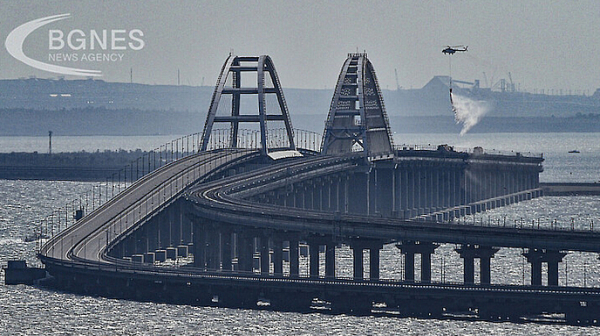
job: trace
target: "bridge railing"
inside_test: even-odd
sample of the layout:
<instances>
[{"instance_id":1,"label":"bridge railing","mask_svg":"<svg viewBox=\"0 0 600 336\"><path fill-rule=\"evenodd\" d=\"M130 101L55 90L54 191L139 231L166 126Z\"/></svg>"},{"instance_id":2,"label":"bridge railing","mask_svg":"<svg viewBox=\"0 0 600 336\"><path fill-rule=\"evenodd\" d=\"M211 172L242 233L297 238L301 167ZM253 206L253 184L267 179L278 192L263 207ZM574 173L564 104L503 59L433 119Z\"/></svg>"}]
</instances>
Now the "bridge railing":
<instances>
[{"instance_id":1,"label":"bridge railing","mask_svg":"<svg viewBox=\"0 0 600 336\"><path fill-rule=\"evenodd\" d=\"M110 200L102 207L91 213L81 221L88 221L91 225L83 225L71 226L65 229L72 232L57 236L42 247L41 253L46 256L64 258L65 252L72 253L73 259L82 258L87 262L92 258L97 257L93 249L86 248L89 244L85 243L77 250L64 249L64 246L73 246L73 236L88 239L97 239L97 248L107 244L132 227L156 214L157 210L161 209L170 204L189 186L201 178L221 167L227 167L226 163L236 162L236 159L249 159L257 151L245 150L215 150L196 157L182 159L182 164L173 166L168 170L147 175L134 183L132 187ZM91 234L101 226L106 234L95 238ZM118 208L109 208L113 204L118 203Z\"/></svg>"},{"instance_id":2,"label":"bridge railing","mask_svg":"<svg viewBox=\"0 0 600 336\"><path fill-rule=\"evenodd\" d=\"M298 129L293 129L294 142L297 148L317 152L320 150L321 135L315 132ZM250 129L239 129L237 136L237 141L235 145L236 148L253 149L261 149L261 134L260 130ZM209 141L207 148L208 150L218 149L231 148L232 140L232 133L230 128L224 128L220 129L213 129ZM287 130L284 128L268 129L267 146L270 149L289 148L290 144L288 138Z\"/></svg>"},{"instance_id":3,"label":"bridge railing","mask_svg":"<svg viewBox=\"0 0 600 336\"><path fill-rule=\"evenodd\" d=\"M501 150L481 148L482 147L461 147L450 146L446 147L456 152L474 154L478 153L488 155L515 156L520 156L534 158L543 158L543 153L522 152L514 151ZM421 145L415 144L404 144L400 145L396 145L394 148L399 151L406 150L424 150L433 151L438 150L440 145L422 144ZM441 145L442 146L446 146L448 145Z\"/></svg>"},{"instance_id":4,"label":"bridge railing","mask_svg":"<svg viewBox=\"0 0 600 336\"><path fill-rule=\"evenodd\" d=\"M37 250L40 250L44 241L51 238L74 224L81 218L97 209L124 191L139 179L159 168L198 152L201 144L201 133L198 132L175 139L147 152L117 172L106 178L104 182L91 186L90 190L82 194L77 198L67 202L63 207L57 208L44 218L35 223L33 231L25 239L37 241ZM298 148L314 151L319 151L321 135L315 132L303 130L294 130L294 139ZM238 135L238 148L255 149L260 148L260 131L242 129ZM209 150L230 148L230 129L214 129L210 139ZM288 137L284 129L275 129L270 131L270 140L269 147L280 148L288 146L283 141Z\"/></svg>"},{"instance_id":5,"label":"bridge railing","mask_svg":"<svg viewBox=\"0 0 600 336\"><path fill-rule=\"evenodd\" d=\"M118 171L106 178L104 182L91 186L90 190L82 194L77 198L67 202L65 206L55 209L47 216L36 223L33 235L26 237L38 242L38 252L41 248L43 242L76 223L81 218L97 209L124 191L139 179L159 168L198 152L201 133L195 133L175 139L147 152Z\"/></svg>"},{"instance_id":6,"label":"bridge railing","mask_svg":"<svg viewBox=\"0 0 600 336\"><path fill-rule=\"evenodd\" d=\"M596 232L600 232L600 228L598 226L599 220L595 220L590 218L578 218L572 217L568 218L532 217L524 217L513 215L503 215L497 216L480 214L482 215L468 215L456 218L446 221L446 223L475 226L511 228L522 229L541 230L564 231L574 231L583 232L587 231Z\"/></svg>"}]
</instances>

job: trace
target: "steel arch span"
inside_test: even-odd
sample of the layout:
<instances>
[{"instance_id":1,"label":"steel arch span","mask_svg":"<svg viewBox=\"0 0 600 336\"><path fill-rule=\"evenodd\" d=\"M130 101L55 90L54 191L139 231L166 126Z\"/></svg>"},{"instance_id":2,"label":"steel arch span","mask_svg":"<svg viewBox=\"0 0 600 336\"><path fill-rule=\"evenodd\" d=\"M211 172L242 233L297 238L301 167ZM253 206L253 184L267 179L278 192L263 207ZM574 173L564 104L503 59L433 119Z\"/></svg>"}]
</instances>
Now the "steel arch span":
<instances>
[{"instance_id":1,"label":"steel arch span","mask_svg":"<svg viewBox=\"0 0 600 336\"><path fill-rule=\"evenodd\" d=\"M323 136L322 147L323 154L341 154L356 151L363 151L365 155L369 157L393 154L393 142L382 95L373 66L367 57L366 53L350 53L345 61L339 76L331 104Z\"/></svg>"},{"instance_id":2,"label":"steel arch span","mask_svg":"<svg viewBox=\"0 0 600 336\"><path fill-rule=\"evenodd\" d=\"M287 135L287 148L296 150L292 125L287 106L275 67L269 55L253 56L238 56L230 54L223 65L215 87L203 132L201 150L206 151L215 122L230 124L231 134L229 141L230 148L238 148L239 123L258 123L260 132L260 147L262 155L267 155L271 146L269 135L269 125L273 122L283 122ZM242 111L243 97L256 96L258 104L258 114L249 114ZM276 106L268 107L268 97L276 96ZM223 110L229 110L229 115L218 115L219 107Z\"/></svg>"}]
</instances>

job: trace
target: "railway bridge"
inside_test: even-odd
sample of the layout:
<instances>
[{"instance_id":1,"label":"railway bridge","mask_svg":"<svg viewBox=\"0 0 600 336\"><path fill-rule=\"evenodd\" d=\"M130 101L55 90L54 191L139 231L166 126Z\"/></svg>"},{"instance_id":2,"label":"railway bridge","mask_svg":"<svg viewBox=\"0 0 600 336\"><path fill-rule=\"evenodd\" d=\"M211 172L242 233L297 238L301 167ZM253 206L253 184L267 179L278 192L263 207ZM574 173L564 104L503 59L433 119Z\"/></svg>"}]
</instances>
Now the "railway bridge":
<instances>
[{"instance_id":1,"label":"railway bridge","mask_svg":"<svg viewBox=\"0 0 600 336\"><path fill-rule=\"evenodd\" d=\"M228 56L217 81L202 138L197 140L198 150L165 165L147 161L144 175L93 211L78 207L74 222L66 225L40 248L39 256L57 286L70 290L135 299L219 306L361 314L382 313L404 316L445 317L463 314L482 319L519 321L528 315L559 314L561 320L576 324L596 324L600 313L600 289L565 286L559 282L558 265L570 251L600 252L600 233L496 226L474 226L459 224L458 218L542 196L539 181L543 159L541 155L489 152L479 147L464 151L443 144L433 148L395 147L375 72L366 54L349 54L340 72L320 146L293 128L274 65L269 56L246 57ZM494 255L502 248L522 248L531 270L530 284L520 286L497 284L490 274ZM463 263L463 282L450 284L432 280L431 258L441 244L453 244ZM401 264L380 255L391 248L400 252ZM45 231L54 233L53 224L46 221ZM250 133L239 126L249 123Z\"/></svg>"}]
</instances>

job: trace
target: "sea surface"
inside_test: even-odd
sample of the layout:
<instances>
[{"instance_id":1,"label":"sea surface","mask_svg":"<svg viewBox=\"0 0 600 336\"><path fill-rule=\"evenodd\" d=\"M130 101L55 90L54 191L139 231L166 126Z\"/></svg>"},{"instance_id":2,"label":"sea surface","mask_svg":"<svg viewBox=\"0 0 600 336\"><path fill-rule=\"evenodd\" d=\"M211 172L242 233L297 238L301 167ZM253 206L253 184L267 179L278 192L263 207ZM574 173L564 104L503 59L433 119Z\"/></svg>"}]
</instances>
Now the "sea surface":
<instances>
[{"instance_id":1,"label":"sea surface","mask_svg":"<svg viewBox=\"0 0 600 336\"><path fill-rule=\"evenodd\" d=\"M507 322L497 323L462 320L443 320L385 317L309 314L172 305L111 299L71 294L32 286L5 286L3 272L0 276L0 335L36 335L45 334L68 335L396 335L599 335L599 327L578 327L555 324L513 323ZM476 146L495 151L543 154L545 161L541 182L600 182L600 143L595 133L547 133L541 134L499 133L495 134L467 134L462 137L455 134L395 134L395 145L425 147L448 144L458 149L471 149ZM92 188L95 183L83 182L0 180L0 263L4 265L8 259L26 259L30 265L40 265L35 256L36 242L23 242L24 237L31 232L36 222L50 213L53 208L60 207ZM600 196L580 197L545 197L495 210L465 219L472 225L513 225L546 227L557 222L560 229L600 230ZM53 151L141 150L150 150L179 137L179 135L147 137L53 137ZM561 285L591 286L600 287L600 262L596 254L570 253L559 266L559 281ZM529 270L519 249L502 249L492 260L492 283L529 284ZM457 282L462 279L462 264L451 244L445 244L438 249L432 259L432 281ZM0 137L0 152L48 152L48 137ZM382 277L398 278L401 259L397 250L389 245L382 253ZM340 249L338 271L342 275L352 273L349 249ZM579 150L580 154L570 154L570 150Z\"/></svg>"}]
</instances>

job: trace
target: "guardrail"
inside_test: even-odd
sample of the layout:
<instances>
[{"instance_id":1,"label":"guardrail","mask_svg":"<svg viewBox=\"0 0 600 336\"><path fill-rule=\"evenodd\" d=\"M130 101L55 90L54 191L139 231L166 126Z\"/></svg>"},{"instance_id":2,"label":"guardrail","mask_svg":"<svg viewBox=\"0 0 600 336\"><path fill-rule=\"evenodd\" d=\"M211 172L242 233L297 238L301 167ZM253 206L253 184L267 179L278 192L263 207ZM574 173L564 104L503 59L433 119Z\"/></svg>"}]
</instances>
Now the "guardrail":
<instances>
[{"instance_id":1,"label":"guardrail","mask_svg":"<svg viewBox=\"0 0 600 336\"><path fill-rule=\"evenodd\" d=\"M201 133L194 133L168 142L146 153L117 172L106 178L104 182L92 186L89 191L82 194L76 199L69 201L62 207L54 209L49 215L35 223L33 231L26 239L36 241L36 250L40 252L44 242L78 222L82 218L98 209L115 197L121 194L136 181L159 168L197 153L200 149L201 139ZM321 134L304 130L294 130L294 139L297 148L317 152L320 147ZM260 149L260 131L241 129L238 135L238 149ZM208 149L213 150L230 148L230 129L215 129L211 135ZM284 129L270 129L269 148L277 148L286 147L287 135Z\"/></svg>"},{"instance_id":2,"label":"guardrail","mask_svg":"<svg viewBox=\"0 0 600 336\"><path fill-rule=\"evenodd\" d=\"M573 217L566 221L564 219L560 220L556 218L539 217L535 218L528 218L504 215L500 216L484 215L466 215L466 216L454 218L453 220L444 221L445 223L485 227L496 227L521 229L540 230L583 232L600 232L600 229L593 219L577 219Z\"/></svg>"},{"instance_id":3,"label":"guardrail","mask_svg":"<svg viewBox=\"0 0 600 336\"><path fill-rule=\"evenodd\" d=\"M83 225L99 216L109 216L108 220L84 232L79 233L79 238L84 240L84 242L75 253L83 252L84 258L88 256L86 240L92 239L91 233L101 227L106 232L105 241L102 235L98 240L98 247L104 246L121 234L143 219L148 218L157 210L171 203L184 190L200 178L206 176L215 169L255 151L251 150L245 151L214 150L196 158L190 157L189 163L179 161L183 166L176 170L169 173L165 180L153 173L149 174L133 184L125 191L120 193L76 223ZM62 241L69 236L68 231L81 226L79 225L64 226L59 236L57 232L40 250L41 254L57 255L54 252L60 252L60 256L64 258L64 245L71 246L78 242L68 241ZM116 202L127 197L134 197L129 204L124 204L124 208L116 213L102 214ZM142 190L141 197L136 199L132 194L137 188L141 188L148 183L147 190ZM155 177L160 184L155 185L151 182ZM73 235L71 231L71 240Z\"/></svg>"}]
</instances>

